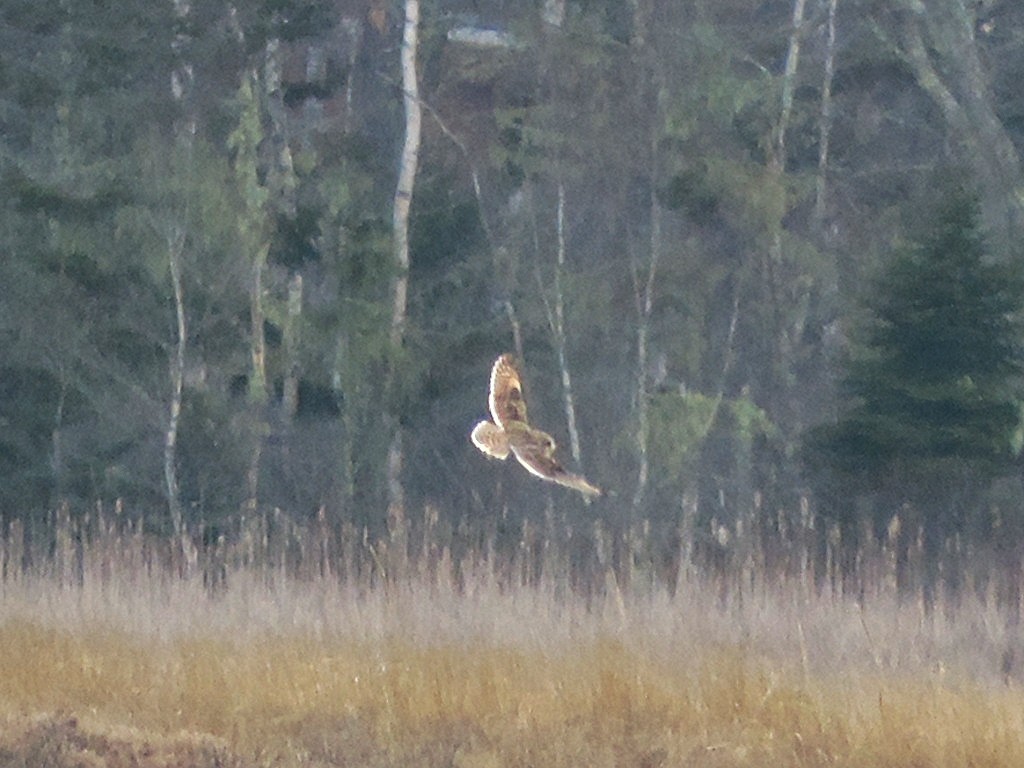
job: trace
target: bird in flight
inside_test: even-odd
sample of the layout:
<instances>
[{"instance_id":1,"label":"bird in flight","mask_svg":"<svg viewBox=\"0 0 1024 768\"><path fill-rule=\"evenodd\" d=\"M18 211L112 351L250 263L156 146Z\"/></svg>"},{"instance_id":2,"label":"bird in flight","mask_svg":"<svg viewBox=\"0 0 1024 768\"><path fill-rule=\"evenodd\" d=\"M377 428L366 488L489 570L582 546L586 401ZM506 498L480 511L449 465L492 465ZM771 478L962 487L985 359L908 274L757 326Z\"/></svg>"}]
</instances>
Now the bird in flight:
<instances>
[{"instance_id":1,"label":"bird in flight","mask_svg":"<svg viewBox=\"0 0 1024 768\"><path fill-rule=\"evenodd\" d=\"M513 354L503 354L494 363L491 373L488 400L492 421L481 421L472 429L471 440L482 452L491 457L504 460L511 454L530 472L538 477L579 491L587 498L600 496L602 491L581 476L566 471L554 456L556 444L550 435L529 425L520 375Z\"/></svg>"}]
</instances>

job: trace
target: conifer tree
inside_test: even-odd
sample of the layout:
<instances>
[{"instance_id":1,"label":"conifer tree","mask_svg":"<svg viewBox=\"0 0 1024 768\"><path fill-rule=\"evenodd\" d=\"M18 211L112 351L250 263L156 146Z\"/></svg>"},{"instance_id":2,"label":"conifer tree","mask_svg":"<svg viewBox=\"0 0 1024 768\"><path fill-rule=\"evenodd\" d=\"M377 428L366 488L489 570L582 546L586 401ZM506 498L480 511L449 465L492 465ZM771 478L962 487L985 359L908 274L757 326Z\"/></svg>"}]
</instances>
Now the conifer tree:
<instances>
[{"instance_id":1,"label":"conifer tree","mask_svg":"<svg viewBox=\"0 0 1024 768\"><path fill-rule=\"evenodd\" d=\"M844 378L850 404L837 423L814 432L809 443L835 474L860 491L884 491L893 502L909 502L921 512L921 524L933 534L946 535L965 522L965 493L978 492L994 476L1011 468L1021 448L1021 276L1009 260L997 261L990 256L979 228L978 196L958 183L941 186L941 196L923 231L898 251L872 283L864 305L866 319L856 334Z\"/></svg>"}]
</instances>

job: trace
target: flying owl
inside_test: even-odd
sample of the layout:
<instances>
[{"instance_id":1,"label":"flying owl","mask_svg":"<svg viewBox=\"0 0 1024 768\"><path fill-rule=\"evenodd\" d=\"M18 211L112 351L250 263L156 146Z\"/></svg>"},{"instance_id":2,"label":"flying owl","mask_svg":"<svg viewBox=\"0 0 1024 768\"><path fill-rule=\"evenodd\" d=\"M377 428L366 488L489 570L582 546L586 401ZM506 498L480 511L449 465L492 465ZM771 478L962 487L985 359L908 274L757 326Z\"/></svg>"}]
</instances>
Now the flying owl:
<instances>
[{"instance_id":1,"label":"flying owl","mask_svg":"<svg viewBox=\"0 0 1024 768\"><path fill-rule=\"evenodd\" d=\"M483 452L491 457L504 460L511 454L530 472L540 478L575 489L588 498L601 495L602 491L581 476L567 472L554 456L556 444L550 435L529 425L521 381L514 357L510 354L504 354L496 360L491 371L488 404L493 421L481 421L472 429L471 440Z\"/></svg>"}]
</instances>

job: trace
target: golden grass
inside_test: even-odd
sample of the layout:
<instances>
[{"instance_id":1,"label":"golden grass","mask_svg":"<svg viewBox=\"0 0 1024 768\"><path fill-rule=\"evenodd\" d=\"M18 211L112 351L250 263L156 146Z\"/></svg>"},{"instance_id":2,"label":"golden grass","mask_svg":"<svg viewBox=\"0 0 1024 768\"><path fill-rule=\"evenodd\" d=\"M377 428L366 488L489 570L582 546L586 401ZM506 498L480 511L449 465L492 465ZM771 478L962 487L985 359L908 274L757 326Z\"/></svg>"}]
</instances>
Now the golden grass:
<instances>
[{"instance_id":1,"label":"golden grass","mask_svg":"<svg viewBox=\"0 0 1024 768\"><path fill-rule=\"evenodd\" d=\"M727 582L686 568L671 589L634 571L621 588L611 570L583 592L572 586L562 557L546 553L540 568L500 566L498 560L468 557L456 567L443 547L426 548L419 558L394 558L396 548L375 547L370 570L333 570L345 557L294 569L225 560L224 579L208 590L199 574L183 578L176 563L140 537L84 542L80 557L30 558L38 567L18 569L20 541L0 547L5 574L0 580L0 766L134 767L395 766L477 768L562 766L852 768L1018 768L1024 764L1024 693L1020 685L1020 633L989 592L968 591L930 610L876 578L868 600L820 589L803 573L779 580L752 569Z\"/></svg>"},{"instance_id":2,"label":"golden grass","mask_svg":"<svg viewBox=\"0 0 1024 768\"><path fill-rule=\"evenodd\" d=\"M690 617L691 633L662 632L649 615L617 616L566 612L573 626L546 644L539 635L531 642L490 632L490 601L438 595L434 605L420 606L423 616L456 612L468 628L464 637L443 628L429 635L406 603L396 599L396 616L406 615L415 631L407 637L386 617L383 602L357 620L367 626L325 632L309 625L230 633L193 625L168 635L115 627L108 621L67 624L54 615L29 618L25 604L0 623L0 713L8 718L0 731L0 765L479 766L950 766L1024 766L1024 696L1019 688L965 680L957 672L924 666L886 670L850 662L833 666L797 661L807 653L780 654L748 633L742 642L718 642L714 629L700 642L700 617ZM177 607L202 616L232 599L230 595ZM544 601L532 602L540 631L557 620ZM182 617L167 607L168 621Z\"/></svg>"}]
</instances>

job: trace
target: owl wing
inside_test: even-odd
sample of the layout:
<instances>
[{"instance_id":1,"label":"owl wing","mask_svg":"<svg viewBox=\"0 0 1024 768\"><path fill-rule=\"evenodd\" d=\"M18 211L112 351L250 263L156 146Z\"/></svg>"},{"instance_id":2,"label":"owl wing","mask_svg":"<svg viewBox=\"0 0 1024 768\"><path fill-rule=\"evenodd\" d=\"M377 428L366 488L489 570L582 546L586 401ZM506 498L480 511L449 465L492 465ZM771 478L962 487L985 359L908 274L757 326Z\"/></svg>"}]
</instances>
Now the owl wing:
<instances>
[{"instance_id":1,"label":"owl wing","mask_svg":"<svg viewBox=\"0 0 1024 768\"><path fill-rule=\"evenodd\" d=\"M471 439L475 446L488 456L499 459L506 459L510 453L509 437L502 428L489 421L481 421L474 428L471 434Z\"/></svg>"},{"instance_id":2,"label":"owl wing","mask_svg":"<svg viewBox=\"0 0 1024 768\"><path fill-rule=\"evenodd\" d=\"M498 426L504 428L510 422L528 423L525 400L523 396L521 380L515 358L510 354L503 354L495 361L491 372L489 392L489 406L493 419Z\"/></svg>"},{"instance_id":3,"label":"owl wing","mask_svg":"<svg viewBox=\"0 0 1024 768\"><path fill-rule=\"evenodd\" d=\"M568 472L554 456L549 446L539 442L521 440L511 444L511 449L517 459L529 472L542 479L575 489L588 497L601 495L603 491L590 483L582 476Z\"/></svg>"}]
</instances>

